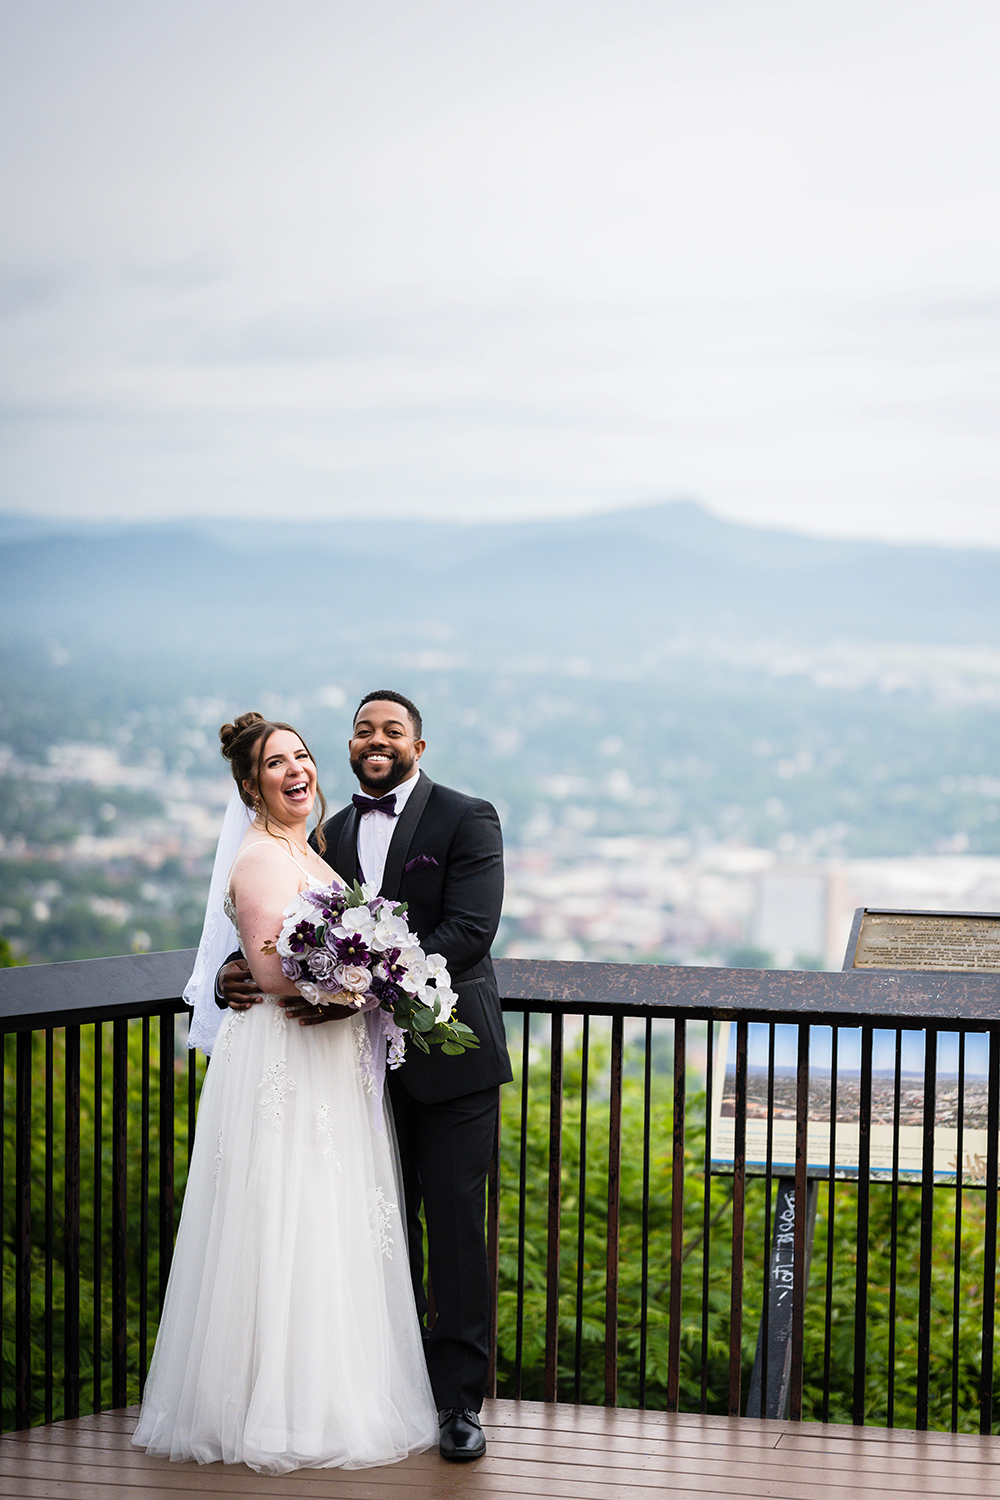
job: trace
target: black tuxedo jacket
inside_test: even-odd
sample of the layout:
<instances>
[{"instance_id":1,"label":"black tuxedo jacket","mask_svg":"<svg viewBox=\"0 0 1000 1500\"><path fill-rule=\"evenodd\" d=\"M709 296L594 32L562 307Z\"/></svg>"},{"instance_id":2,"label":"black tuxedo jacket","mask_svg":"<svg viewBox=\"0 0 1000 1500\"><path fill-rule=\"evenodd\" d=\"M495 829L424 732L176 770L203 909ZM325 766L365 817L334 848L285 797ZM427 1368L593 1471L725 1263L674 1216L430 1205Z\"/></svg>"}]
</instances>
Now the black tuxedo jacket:
<instances>
[{"instance_id":1,"label":"black tuxedo jacket","mask_svg":"<svg viewBox=\"0 0 1000 1500\"><path fill-rule=\"evenodd\" d=\"M444 956L457 997L456 1018L473 1028L481 1046L460 1056L445 1056L436 1045L427 1056L410 1043L398 1077L408 1093L422 1103L435 1103L497 1086L512 1079L496 980L489 952L499 922L503 891L502 838L498 816L491 804L436 784L422 772L397 819L389 846L380 894L391 900L407 903L407 919L425 951ZM359 877L357 853L358 810L351 803L324 823L325 859L348 883Z\"/></svg>"}]
</instances>

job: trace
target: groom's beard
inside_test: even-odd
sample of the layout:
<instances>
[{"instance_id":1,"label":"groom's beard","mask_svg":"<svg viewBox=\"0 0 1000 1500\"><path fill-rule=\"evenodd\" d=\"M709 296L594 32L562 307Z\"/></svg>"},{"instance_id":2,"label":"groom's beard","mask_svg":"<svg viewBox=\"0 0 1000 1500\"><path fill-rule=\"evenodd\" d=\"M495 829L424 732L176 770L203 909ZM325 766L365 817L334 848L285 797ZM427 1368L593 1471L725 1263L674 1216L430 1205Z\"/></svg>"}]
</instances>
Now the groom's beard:
<instances>
[{"instance_id":1,"label":"groom's beard","mask_svg":"<svg viewBox=\"0 0 1000 1500\"><path fill-rule=\"evenodd\" d=\"M394 751L388 751L389 764L372 775L368 770L364 754L350 760L351 769L365 792L376 797L383 795L391 791L410 775L416 763L415 756L402 755Z\"/></svg>"}]
</instances>

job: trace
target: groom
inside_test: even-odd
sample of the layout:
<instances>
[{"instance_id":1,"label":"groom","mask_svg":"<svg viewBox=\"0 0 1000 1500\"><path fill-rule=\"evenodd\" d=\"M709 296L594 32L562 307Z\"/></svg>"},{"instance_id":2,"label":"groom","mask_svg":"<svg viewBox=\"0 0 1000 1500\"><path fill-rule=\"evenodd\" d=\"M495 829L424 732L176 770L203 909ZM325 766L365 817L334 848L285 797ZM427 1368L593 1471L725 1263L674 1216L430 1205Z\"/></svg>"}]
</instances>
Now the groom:
<instances>
[{"instance_id":1,"label":"groom","mask_svg":"<svg viewBox=\"0 0 1000 1500\"><path fill-rule=\"evenodd\" d=\"M439 1415L441 1455L452 1462L479 1458L487 1447L478 1417L485 1395L489 1361L490 1290L485 1239L485 1189L499 1109L499 1086L512 1078L496 981L488 952L499 922L503 888L502 840L498 816L490 804L434 783L418 766L425 747L420 714L412 702L392 690L377 690L363 698L354 719L348 754L361 791L324 825L325 858L347 882L363 878L390 900L407 902L407 918L425 952L443 954L458 998L456 1016L475 1031L480 1047L456 1057L409 1047L403 1068L387 1074L401 1161L411 1273L421 1323L427 1311L420 1206L424 1213L435 1320L424 1341L427 1363ZM331 1021L331 1010L294 999L285 1003L287 1013L312 1025ZM244 1002L250 996L245 979L238 992L224 980L225 998Z\"/></svg>"}]
</instances>

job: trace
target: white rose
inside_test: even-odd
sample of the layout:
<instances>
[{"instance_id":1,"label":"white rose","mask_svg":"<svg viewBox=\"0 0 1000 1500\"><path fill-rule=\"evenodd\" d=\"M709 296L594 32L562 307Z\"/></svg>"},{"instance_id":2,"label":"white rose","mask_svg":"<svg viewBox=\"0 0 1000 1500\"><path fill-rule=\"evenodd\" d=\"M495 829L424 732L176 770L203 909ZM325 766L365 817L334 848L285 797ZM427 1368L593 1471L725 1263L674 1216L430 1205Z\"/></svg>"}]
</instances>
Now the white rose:
<instances>
[{"instance_id":1,"label":"white rose","mask_svg":"<svg viewBox=\"0 0 1000 1500\"><path fill-rule=\"evenodd\" d=\"M370 980L370 974L366 967L358 965L340 965L334 971L333 977L341 989L349 992L354 995L363 994L367 991Z\"/></svg>"},{"instance_id":2,"label":"white rose","mask_svg":"<svg viewBox=\"0 0 1000 1500\"><path fill-rule=\"evenodd\" d=\"M319 990L316 985L308 981L299 981L296 986L299 991L308 1002L315 1005L329 1004L329 997Z\"/></svg>"}]
</instances>

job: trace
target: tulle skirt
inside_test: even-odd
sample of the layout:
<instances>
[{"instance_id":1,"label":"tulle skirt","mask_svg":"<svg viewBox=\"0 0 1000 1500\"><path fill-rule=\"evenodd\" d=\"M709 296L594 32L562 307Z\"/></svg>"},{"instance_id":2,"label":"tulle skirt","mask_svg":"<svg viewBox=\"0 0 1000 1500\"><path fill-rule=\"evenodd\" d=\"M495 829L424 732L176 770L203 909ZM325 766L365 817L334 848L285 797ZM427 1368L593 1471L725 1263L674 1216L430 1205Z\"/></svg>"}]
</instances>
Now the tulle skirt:
<instances>
[{"instance_id":1,"label":"tulle skirt","mask_svg":"<svg viewBox=\"0 0 1000 1500\"><path fill-rule=\"evenodd\" d=\"M372 1080L366 1025L362 1017L301 1028L268 998L244 1013L229 1011L220 1031L202 1093L194 1151L166 1298L134 1442L151 1453L176 1459L239 1462L272 1474L303 1466L353 1468L394 1462L437 1442L437 1422L413 1300L388 1107L383 1131L373 1125Z\"/></svg>"}]
</instances>

